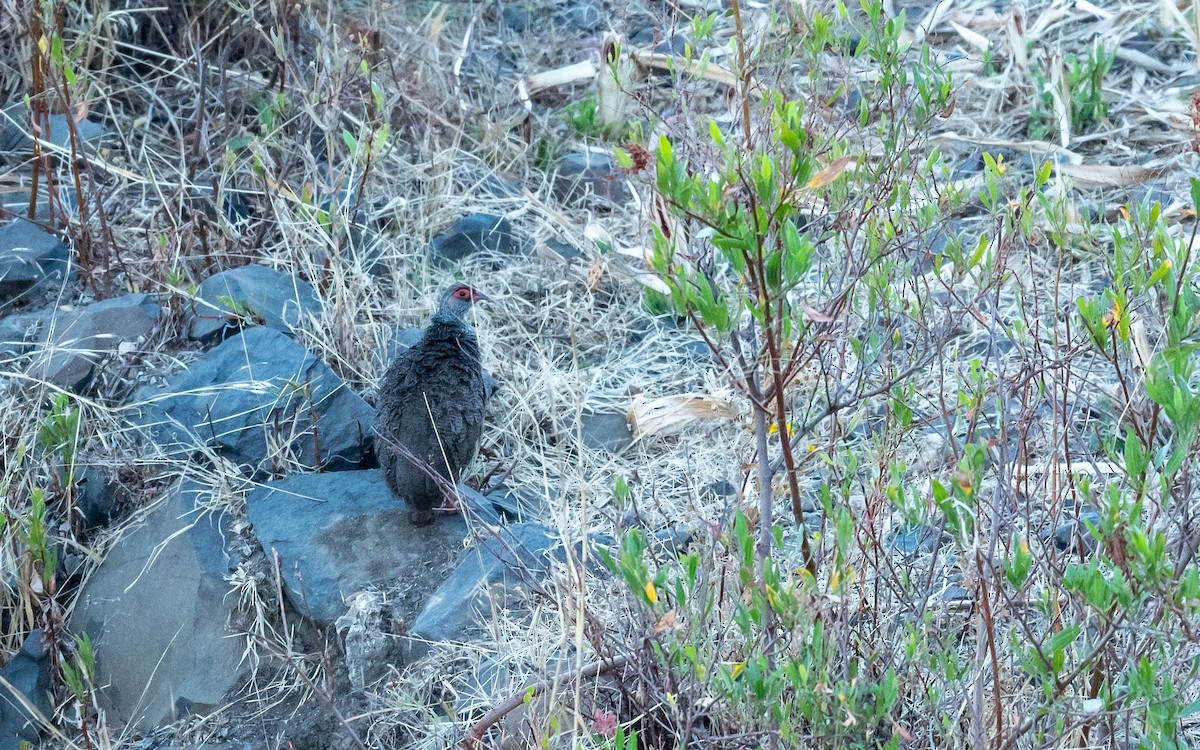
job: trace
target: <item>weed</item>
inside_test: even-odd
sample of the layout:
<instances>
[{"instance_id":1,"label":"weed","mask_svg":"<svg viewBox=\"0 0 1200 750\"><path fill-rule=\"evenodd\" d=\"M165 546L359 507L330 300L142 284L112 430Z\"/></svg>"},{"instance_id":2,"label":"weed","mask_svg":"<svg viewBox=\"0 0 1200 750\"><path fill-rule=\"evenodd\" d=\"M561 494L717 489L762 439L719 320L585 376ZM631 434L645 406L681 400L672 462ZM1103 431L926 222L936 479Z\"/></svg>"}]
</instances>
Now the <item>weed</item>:
<instances>
[{"instance_id":1,"label":"weed","mask_svg":"<svg viewBox=\"0 0 1200 750\"><path fill-rule=\"evenodd\" d=\"M1041 65L1034 65L1030 71L1036 93L1028 121L1027 132L1031 139L1046 139L1057 132L1061 121L1057 114L1056 99L1064 103L1065 111L1069 113L1070 135L1081 135L1104 120L1107 115L1107 106L1103 94L1103 84L1115 58L1114 53L1097 42L1093 44L1087 56L1083 59L1071 54L1064 55L1061 65L1061 82Z\"/></svg>"}]
</instances>

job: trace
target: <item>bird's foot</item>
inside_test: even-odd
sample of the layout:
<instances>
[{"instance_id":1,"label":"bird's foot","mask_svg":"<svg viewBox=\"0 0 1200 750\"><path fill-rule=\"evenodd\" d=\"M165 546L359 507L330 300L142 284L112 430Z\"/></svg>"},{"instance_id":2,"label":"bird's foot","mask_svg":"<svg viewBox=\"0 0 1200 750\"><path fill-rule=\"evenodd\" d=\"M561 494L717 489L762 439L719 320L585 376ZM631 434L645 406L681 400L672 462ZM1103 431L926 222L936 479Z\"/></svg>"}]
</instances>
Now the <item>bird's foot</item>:
<instances>
[{"instance_id":1,"label":"bird's foot","mask_svg":"<svg viewBox=\"0 0 1200 750\"><path fill-rule=\"evenodd\" d=\"M436 511L452 515L461 513L462 511L455 496L449 495L443 496L443 504L435 509Z\"/></svg>"}]
</instances>

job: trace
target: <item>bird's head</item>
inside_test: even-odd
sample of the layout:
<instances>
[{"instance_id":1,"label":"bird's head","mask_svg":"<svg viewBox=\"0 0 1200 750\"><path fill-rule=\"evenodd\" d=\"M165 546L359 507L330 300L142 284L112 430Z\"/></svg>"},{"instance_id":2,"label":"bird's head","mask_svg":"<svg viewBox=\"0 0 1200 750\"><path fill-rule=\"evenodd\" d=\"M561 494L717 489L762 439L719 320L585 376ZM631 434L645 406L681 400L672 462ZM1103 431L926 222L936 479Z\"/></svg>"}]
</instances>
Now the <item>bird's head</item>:
<instances>
[{"instance_id":1,"label":"bird's head","mask_svg":"<svg viewBox=\"0 0 1200 750\"><path fill-rule=\"evenodd\" d=\"M465 319L466 314L474 303L488 299L486 295L465 283L455 283L446 290L441 299L438 312L450 315L460 320Z\"/></svg>"}]
</instances>

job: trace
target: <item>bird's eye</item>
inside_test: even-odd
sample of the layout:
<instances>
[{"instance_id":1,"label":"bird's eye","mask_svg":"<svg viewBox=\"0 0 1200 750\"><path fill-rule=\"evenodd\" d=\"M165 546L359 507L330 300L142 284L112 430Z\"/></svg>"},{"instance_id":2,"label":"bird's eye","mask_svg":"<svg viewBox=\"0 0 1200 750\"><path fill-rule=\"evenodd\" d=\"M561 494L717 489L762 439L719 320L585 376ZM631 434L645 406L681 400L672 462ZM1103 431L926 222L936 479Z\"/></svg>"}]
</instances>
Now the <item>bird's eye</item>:
<instances>
[{"instance_id":1,"label":"bird's eye","mask_svg":"<svg viewBox=\"0 0 1200 750\"><path fill-rule=\"evenodd\" d=\"M469 289L462 288L458 290L454 295L460 299L470 299L471 293Z\"/></svg>"}]
</instances>

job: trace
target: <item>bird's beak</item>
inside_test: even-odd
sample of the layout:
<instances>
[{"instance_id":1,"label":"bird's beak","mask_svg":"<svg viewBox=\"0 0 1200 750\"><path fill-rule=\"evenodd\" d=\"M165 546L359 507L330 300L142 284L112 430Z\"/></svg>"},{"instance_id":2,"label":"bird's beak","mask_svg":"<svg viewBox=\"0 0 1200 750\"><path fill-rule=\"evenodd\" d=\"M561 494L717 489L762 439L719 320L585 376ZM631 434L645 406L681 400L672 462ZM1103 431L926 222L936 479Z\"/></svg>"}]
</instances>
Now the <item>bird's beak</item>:
<instances>
[{"instance_id":1,"label":"bird's beak","mask_svg":"<svg viewBox=\"0 0 1200 750\"><path fill-rule=\"evenodd\" d=\"M475 297L473 302L477 303L482 302L488 302L492 301L492 297L479 290L475 290Z\"/></svg>"}]
</instances>

